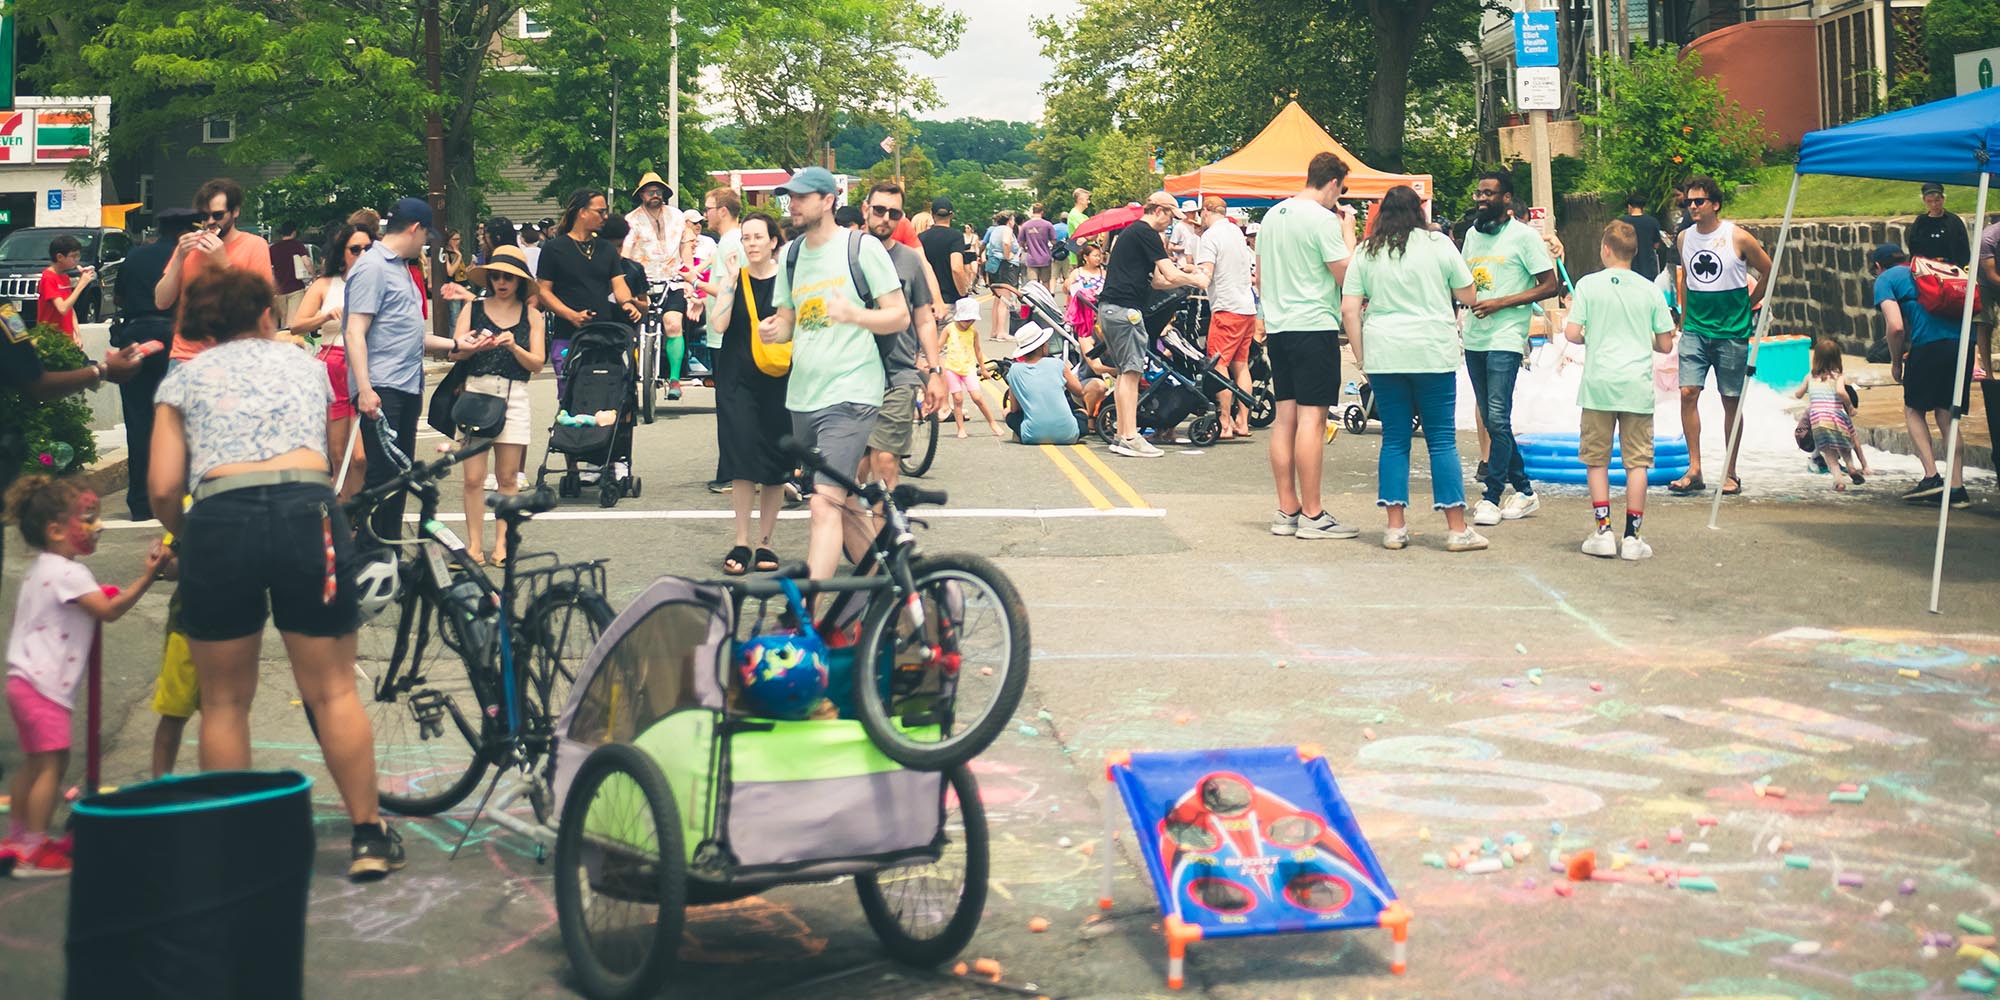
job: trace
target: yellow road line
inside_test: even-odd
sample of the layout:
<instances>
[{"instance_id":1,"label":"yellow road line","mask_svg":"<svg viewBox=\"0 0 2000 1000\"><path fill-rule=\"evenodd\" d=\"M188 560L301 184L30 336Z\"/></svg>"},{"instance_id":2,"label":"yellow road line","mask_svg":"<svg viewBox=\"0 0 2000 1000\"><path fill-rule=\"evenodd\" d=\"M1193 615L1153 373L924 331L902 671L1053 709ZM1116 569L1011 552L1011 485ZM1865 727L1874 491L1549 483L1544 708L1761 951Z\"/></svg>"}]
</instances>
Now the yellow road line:
<instances>
[{"instance_id":1,"label":"yellow road line","mask_svg":"<svg viewBox=\"0 0 2000 1000\"><path fill-rule=\"evenodd\" d=\"M1061 452L1055 445L1043 444L1040 448L1079 491L1095 508L1102 510L1112 509L1113 505Z\"/></svg>"},{"instance_id":2,"label":"yellow road line","mask_svg":"<svg viewBox=\"0 0 2000 1000\"><path fill-rule=\"evenodd\" d=\"M1144 509L1150 507L1139 493L1117 474L1088 447L1080 442L1070 446L1086 463L1092 467L1107 484L1134 508Z\"/></svg>"}]
</instances>

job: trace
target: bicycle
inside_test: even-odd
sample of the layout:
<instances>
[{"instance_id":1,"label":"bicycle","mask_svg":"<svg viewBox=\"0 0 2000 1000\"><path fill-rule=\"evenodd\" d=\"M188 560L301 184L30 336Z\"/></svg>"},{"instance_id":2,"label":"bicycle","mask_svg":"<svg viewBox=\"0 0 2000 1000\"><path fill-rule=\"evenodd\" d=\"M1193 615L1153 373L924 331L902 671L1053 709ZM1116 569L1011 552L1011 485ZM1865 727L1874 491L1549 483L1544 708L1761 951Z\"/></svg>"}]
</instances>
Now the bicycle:
<instances>
[{"instance_id":1,"label":"bicycle","mask_svg":"<svg viewBox=\"0 0 2000 1000\"><path fill-rule=\"evenodd\" d=\"M654 422L657 410L657 383L665 333L662 307L666 294L666 282L648 282L648 311L638 325L635 343L635 369L640 383L639 412L641 420L649 425Z\"/></svg>"},{"instance_id":2,"label":"bicycle","mask_svg":"<svg viewBox=\"0 0 2000 1000\"><path fill-rule=\"evenodd\" d=\"M435 815L461 803L489 768L498 768L488 798L505 772L518 768L528 779L496 804L496 822L549 844L556 718L566 703L578 669L613 616L605 598L605 559L563 564L554 553L517 554L508 560L498 588L469 556L463 542L437 519L439 479L466 459L490 449L492 440L481 441L429 464L414 462L399 450L382 422L372 422L399 476L355 496L346 509L360 548L416 549L420 557L396 557L394 618L384 613L362 627L357 649L357 678L373 729L381 806L402 815ZM506 535L508 553L520 553L522 524L558 503L550 489L512 496L490 494L486 500ZM375 533L368 517L380 503L405 490L420 499L417 537L387 542ZM528 796L540 829L505 812L522 793Z\"/></svg>"},{"instance_id":3,"label":"bicycle","mask_svg":"<svg viewBox=\"0 0 2000 1000\"><path fill-rule=\"evenodd\" d=\"M929 471L935 459L940 427L939 413L935 410L924 412L920 406L915 418L915 425L910 452L899 457L899 467L902 474L911 477L922 477Z\"/></svg>"},{"instance_id":4,"label":"bicycle","mask_svg":"<svg viewBox=\"0 0 2000 1000\"><path fill-rule=\"evenodd\" d=\"M1025 605L1008 577L988 560L971 554L918 555L909 508L947 503L947 494L904 483L889 491L879 481L862 486L787 435L778 446L810 471L825 477L878 512L882 524L851 575L798 583L802 595L838 594L818 625L821 636L842 637L857 633L853 666L854 714L881 753L907 768L935 772L965 763L989 746L1018 709L1029 674L1030 633ZM733 583L731 588L749 597L772 598L782 592L775 574ZM780 575L804 577L803 567L794 565ZM853 601L865 597L857 617Z\"/></svg>"}]
</instances>

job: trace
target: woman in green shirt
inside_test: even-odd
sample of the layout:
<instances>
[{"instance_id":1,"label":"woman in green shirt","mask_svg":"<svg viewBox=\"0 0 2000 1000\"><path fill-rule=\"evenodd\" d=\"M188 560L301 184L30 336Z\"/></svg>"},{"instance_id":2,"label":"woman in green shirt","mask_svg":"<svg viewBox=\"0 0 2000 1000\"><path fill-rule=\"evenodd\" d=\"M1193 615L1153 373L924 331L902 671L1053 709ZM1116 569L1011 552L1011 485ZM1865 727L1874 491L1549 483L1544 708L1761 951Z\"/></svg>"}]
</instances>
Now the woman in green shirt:
<instances>
[{"instance_id":1,"label":"woman in green shirt","mask_svg":"<svg viewBox=\"0 0 2000 1000\"><path fill-rule=\"evenodd\" d=\"M1454 552L1485 549L1489 542L1466 524L1462 473L1455 437L1456 372L1460 363L1460 341L1452 300L1470 308L1474 300L1472 273L1446 236L1429 230L1419 195L1408 185L1388 191L1376 213L1373 231L1361 242L1343 285L1343 324L1356 359L1369 378L1384 431L1378 467L1378 506L1386 508L1385 548L1402 549L1409 543L1406 515L1414 417L1421 419L1431 463L1434 510L1443 510L1448 526L1447 549Z\"/></svg>"}]
</instances>

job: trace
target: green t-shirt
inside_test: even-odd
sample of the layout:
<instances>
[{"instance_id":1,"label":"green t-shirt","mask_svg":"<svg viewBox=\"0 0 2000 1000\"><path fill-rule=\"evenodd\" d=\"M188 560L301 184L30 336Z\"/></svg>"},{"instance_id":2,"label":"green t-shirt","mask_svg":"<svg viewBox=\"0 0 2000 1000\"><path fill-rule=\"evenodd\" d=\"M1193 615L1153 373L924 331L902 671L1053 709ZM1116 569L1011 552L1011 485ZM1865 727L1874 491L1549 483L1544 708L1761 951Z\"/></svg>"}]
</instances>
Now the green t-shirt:
<instances>
[{"instance_id":1,"label":"green t-shirt","mask_svg":"<svg viewBox=\"0 0 2000 1000\"><path fill-rule=\"evenodd\" d=\"M1459 340L1451 291L1472 284L1470 269L1445 235L1418 230L1410 234L1403 254L1386 251L1357 253L1348 270L1343 290L1346 297L1366 297L1362 342L1364 370L1371 373L1438 373L1455 371L1461 362Z\"/></svg>"},{"instance_id":2,"label":"green t-shirt","mask_svg":"<svg viewBox=\"0 0 2000 1000\"><path fill-rule=\"evenodd\" d=\"M1340 285L1326 265L1346 260L1350 256L1339 217L1316 201L1295 195L1271 208L1262 221L1256 249L1262 294L1261 305L1267 327L1271 332L1328 331L1340 328Z\"/></svg>"},{"instance_id":3,"label":"green t-shirt","mask_svg":"<svg viewBox=\"0 0 2000 1000\"><path fill-rule=\"evenodd\" d=\"M1537 230L1513 218L1497 233L1489 235L1474 227L1466 232L1463 255L1471 270L1476 296L1480 299L1503 298L1533 289L1538 274L1556 269ZM1464 346L1467 351L1508 351L1525 354L1533 305L1522 305L1500 311L1483 319L1475 316L1469 320L1464 335Z\"/></svg>"},{"instance_id":4,"label":"green t-shirt","mask_svg":"<svg viewBox=\"0 0 2000 1000\"><path fill-rule=\"evenodd\" d=\"M1072 234L1086 222L1089 217L1085 211L1078 209L1073 209L1067 214L1066 221Z\"/></svg>"},{"instance_id":5,"label":"green t-shirt","mask_svg":"<svg viewBox=\"0 0 2000 1000\"><path fill-rule=\"evenodd\" d=\"M1664 298L1653 284L1626 268L1596 271L1578 281L1566 322L1583 327L1585 335L1585 363L1577 401L1584 409L1643 414L1653 414L1655 406L1653 341L1656 334L1673 331L1673 320Z\"/></svg>"},{"instance_id":6,"label":"green t-shirt","mask_svg":"<svg viewBox=\"0 0 2000 1000\"><path fill-rule=\"evenodd\" d=\"M828 319L826 300L835 293L856 305L862 304L848 267L848 232L842 231L820 248L804 245L797 260L795 289L790 282L785 261L789 248L781 249L772 302L774 309L794 308L792 367L788 382L786 405L792 412L811 412L846 401L880 407L885 391L885 375L874 333L858 325L834 323ZM896 271L880 241L863 235L859 264L872 292L878 297L901 291Z\"/></svg>"}]
</instances>

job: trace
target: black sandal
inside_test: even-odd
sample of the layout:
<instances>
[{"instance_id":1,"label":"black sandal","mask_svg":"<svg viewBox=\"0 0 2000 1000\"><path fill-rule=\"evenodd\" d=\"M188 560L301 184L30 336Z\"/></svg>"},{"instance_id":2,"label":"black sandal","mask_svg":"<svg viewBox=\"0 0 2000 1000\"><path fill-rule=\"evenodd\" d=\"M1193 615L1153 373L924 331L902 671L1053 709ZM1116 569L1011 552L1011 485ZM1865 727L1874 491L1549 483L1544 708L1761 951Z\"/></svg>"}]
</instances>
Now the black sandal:
<instances>
[{"instance_id":1,"label":"black sandal","mask_svg":"<svg viewBox=\"0 0 2000 1000\"><path fill-rule=\"evenodd\" d=\"M747 574L752 556L752 551L748 546L738 545L729 550L722 563L722 567L725 574L731 576L741 576Z\"/></svg>"},{"instance_id":2,"label":"black sandal","mask_svg":"<svg viewBox=\"0 0 2000 1000\"><path fill-rule=\"evenodd\" d=\"M775 572L781 567L777 555L774 550L766 546L760 546L755 550L753 567L759 572Z\"/></svg>"},{"instance_id":3,"label":"black sandal","mask_svg":"<svg viewBox=\"0 0 2000 1000\"><path fill-rule=\"evenodd\" d=\"M1730 476L1725 478L1725 486L1722 491L1722 495L1727 496L1734 496L1741 495L1743 491L1743 481L1738 477ZM1734 481L1736 485L1734 489L1730 489L1727 485L1730 481Z\"/></svg>"},{"instance_id":4,"label":"black sandal","mask_svg":"<svg viewBox=\"0 0 2000 1000\"><path fill-rule=\"evenodd\" d=\"M1668 484L1667 488L1669 493L1676 496L1691 496L1705 492L1706 488L1701 476L1697 475L1692 477L1684 477L1681 481Z\"/></svg>"}]
</instances>

